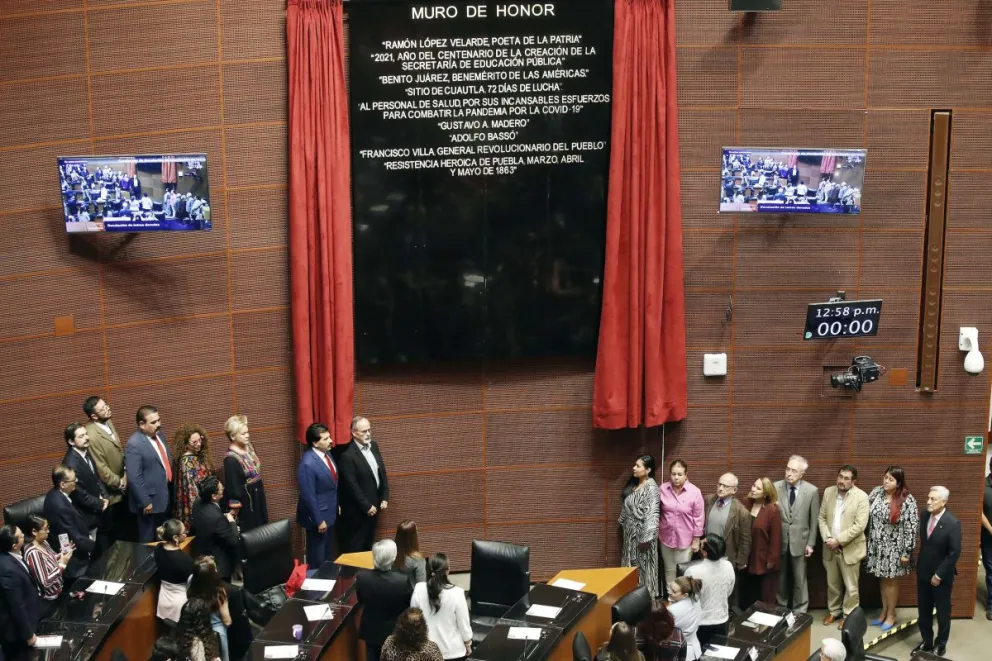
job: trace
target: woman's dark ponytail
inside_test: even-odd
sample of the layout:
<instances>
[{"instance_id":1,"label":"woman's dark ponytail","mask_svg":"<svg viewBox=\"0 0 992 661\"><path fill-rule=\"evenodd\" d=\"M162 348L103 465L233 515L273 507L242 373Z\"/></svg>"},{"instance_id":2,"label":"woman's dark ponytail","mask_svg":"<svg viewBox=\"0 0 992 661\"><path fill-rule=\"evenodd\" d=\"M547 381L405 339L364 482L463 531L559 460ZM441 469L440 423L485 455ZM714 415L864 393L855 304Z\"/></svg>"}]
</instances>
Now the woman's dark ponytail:
<instances>
[{"instance_id":1,"label":"woman's dark ponytail","mask_svg":"<svg viewBox=\"0 0 992 661\"><path fill-rule=\"evenodd\" d=\"M427 561L427 588L429 604L433 613L437 613L441 606L441 594L443 590L452 586L448 580L449 565L447 557L444 553L436 553Z\"/></svg>"}]
</instances>

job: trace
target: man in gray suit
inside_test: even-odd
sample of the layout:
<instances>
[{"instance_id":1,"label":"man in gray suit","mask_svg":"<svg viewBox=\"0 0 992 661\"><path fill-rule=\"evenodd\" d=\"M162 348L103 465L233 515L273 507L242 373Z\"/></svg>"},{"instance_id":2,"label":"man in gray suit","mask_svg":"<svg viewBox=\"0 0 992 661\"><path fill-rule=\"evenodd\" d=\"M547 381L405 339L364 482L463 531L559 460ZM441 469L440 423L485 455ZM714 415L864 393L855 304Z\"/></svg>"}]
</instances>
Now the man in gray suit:
<instances>
[{"instance_id":1,"label":"man in gray suit","mask_svg":"<svg viewBox=\"0 0 992 661\"><path fill-rule=\"evenodd\" d=\"M132 434L125 447L125 459L126 471L129 478L128 498L129 508L138 518L138 541L144 543L155 542L155 530L169 515L171 502L172 480L172 463L161 428L160 415L155 407L147 405L139 408L136 414L137 431Z\"/></svg>"},{"instance_id":2,"label":"man in gray suit","mask_svg":"<svg viewBox=\"0 0 992 661\"><path fill-rule=\"evenodd\" d=\"M792 609L797 612L806 613L809 603L807 574L807 559L812 555L817 537L817 527L820 505L820 499L817 487L803 480L808 464L807 459L794 454L788 461L784 479L775 483L782 517L782 558L778 597L778 605L789 608L790 576L792 585Z\"/></svg>"}]
</instances>

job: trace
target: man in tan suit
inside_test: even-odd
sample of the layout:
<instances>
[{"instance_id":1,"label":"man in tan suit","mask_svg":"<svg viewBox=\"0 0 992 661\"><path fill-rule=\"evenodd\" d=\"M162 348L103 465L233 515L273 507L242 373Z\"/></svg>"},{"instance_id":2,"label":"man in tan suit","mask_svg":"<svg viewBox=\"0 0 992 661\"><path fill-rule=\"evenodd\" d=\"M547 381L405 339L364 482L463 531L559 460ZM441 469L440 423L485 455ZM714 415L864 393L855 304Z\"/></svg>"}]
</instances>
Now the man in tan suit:
<instances>
[{"instance_id":1,"label":"man in tan suit","mask_svg":"<svg viewBox=\"0 0 992 661\"><path fill-rule=\"evenodd\" d=\"M112 524L112 539L130 539L130 532L133 525L126 503L122 499L127 487L127 478L124 466L124 454L120 439L111 419L112 413L110 406L98 396L91 396L84 401L83 409L89 421L85 426L89 437L89 453L93 460L99 477L106 487L108 492Z\"/></svg>"},{"instance_id":2,"label":"man in tan suit","mask_svg":"<svg viewBox=\"0 0 992 661\"><path fill-rule=\"evenodd\" d=\"M827 625L837 622L839 629L843 627L844 620L853 609L859 606L858 584L861 564L866 555L866 540L865 531L869 516L869 503L866 493L855 486L857 471L852 465L844 465L839 470L835 485L825 490L818 519L820 533L824 541L823 560L827 576L828 602L828 614L822 622Z\"/></svg>"},{"instance_id":3,"label":"man in tan suit","mask_svg":"<svg viewBox=\"0 0 992 661\"><path fill-rule=\"evenodd\" d=\"M726 473L720 477L715 494L706 496L704 500L705 533L718 535L724 539L726 546L725 557L731 562L738 573L746 569L749 558L751 542L751 516L743 504L734 497L738 487L738 478L732 473ZM740 580L739 576L730 599L731 608L737 608Z\"/></svg>"}]
</instances>

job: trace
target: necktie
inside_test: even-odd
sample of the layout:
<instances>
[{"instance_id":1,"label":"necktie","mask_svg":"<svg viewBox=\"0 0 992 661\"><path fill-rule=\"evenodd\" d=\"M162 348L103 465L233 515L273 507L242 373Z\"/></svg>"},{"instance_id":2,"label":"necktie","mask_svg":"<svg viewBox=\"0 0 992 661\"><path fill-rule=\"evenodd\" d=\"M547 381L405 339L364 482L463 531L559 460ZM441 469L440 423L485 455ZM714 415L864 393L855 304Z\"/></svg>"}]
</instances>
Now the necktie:
<instances>
[{"instance_id":1,"label":"necktie","mask_svg":"<svg viewBox=\"0 0 992 661\"><path fill-rule=\"evenodd\" d=\"M162 461L166 472L167 482L171 483L173 478L172 474L172 470L168 460L167 454L161 442L156 435L154 439L154 443Z\"/></svg>"},{"instance_id":2,"label":"necktie","mask_svg":"<svg viewBox=\"0 0 992 661\"><path fill-rule=\"evenodd\" d=\"M789 499L790 509L794 505L796 498L796 486L790 486L790 492Z\"/></svg>"},{"instance_id":3,"label":"necktie","mask_svg":"<svg viewBox=\"0 0 992 661\"><path fill-rule=\"evenodd\" d=\"M332 463L327 455L325 453L324 458L325 462L331 473L336 484L338 480L337 473Z\"/></svg>"},{"instance_id":4,"label":"necktie","mask_svg":"<svg viewBox=\"0 0 992 661\"><path fill-rule=\"evenodd\" d=\"M931 517L928 526L927 534L928 540L933 532L935 528L937 521L937 517Z\"/></svg>"}]
</instances>

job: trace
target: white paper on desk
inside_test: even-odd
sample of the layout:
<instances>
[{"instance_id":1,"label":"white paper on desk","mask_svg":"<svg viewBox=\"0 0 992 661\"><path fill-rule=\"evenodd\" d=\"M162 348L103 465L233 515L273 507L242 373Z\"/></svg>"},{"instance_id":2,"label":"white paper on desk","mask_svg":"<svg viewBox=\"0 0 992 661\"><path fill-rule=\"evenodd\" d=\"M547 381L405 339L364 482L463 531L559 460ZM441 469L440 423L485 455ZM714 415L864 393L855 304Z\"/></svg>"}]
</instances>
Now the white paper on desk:
<instances>
[{"instance_id":1,"label":"white paper on desk","mask_svg":"<svg viewBox=\"0 0 992 661\"><path fill-rule=\"evenodd\" d=\"M557 587L578 591L585 587L585 583L578 582L567 579L560 578L555 581L550 585Z\"/></svg>"},{"instance_id":2,"label":"white paper on desk","mask_svg":"<svg viewBox=\"0 0 992 661\"><path fill-rule=\"evenodd\" d=\"M328 620L333 619L333 609L328 604L318 604L312 605L304 606L304 611L309 622L320 620Z\"/></svg>"},{"instance_id":3,"label":"white paper on desk","mask_svg":"<svg viewBox=\"0 0 992 661\"><path fill-rule=\"evenodd\" d=\"M62 646L63 635L38 635L36 639L35 647L42 648L57 648Z\"/></svg>"},{"instance_id":4,"label":"white paper on desk","mask_svg":"<svg viewBox=\"0 0 992 661\"><path fill-rule=\"evenodd\" d=\"M784 617L760 611L755 611L747 620L754 623L754 624L773 627L779 623Z\"/></svg>"},{"instance_id":5,"label":"white paper on desk","mask_svg":"<svg viewBox=\"0 0 992 661\"><path fill-rule=\"evenodd\" d=\"M307 578L302 584L300 589L306 591L330 592L334 588L336 581L334 580L325 579Z\"/></svg>"},{"instance_id":6,"label":"white paper on desk","mask_svg":"<svg viewBox=\"0 0 992 661\"><path fill-rule=\"evenodd\" d=\"M556 618L561 611L561 608L547 605L534 604L526 611L526 615L536 617L551 619Z\"/></svg>"},{"instance_id":7,"label":"white paper on desk","mask_svg":"<svg viewBox=\"0 0 992 661\"><path fill-rule=\"evenodd\" d=\"M264 659L294 659L299 653L299 645L273 645L264 647Z\"/></svg>"},{"instance_id":8,"label":"white paper on desk","mask_svg":"<svg viewBox=\"0 0 992 661\"><path fill-rule=\"evenodd\" d=\"M86 588L86 592L108 595L115 595L125 586L121 583L97 580L92 582L90 586Z\"/></svg>"},{"instance_id":9,"label":"white paper on desk","mask_svg":"<svg viewBox=\"0 0 992 661\"><path fill-rule=\"evenodd\" d=\"M507 639L512 640L540 640L541 628L525 627L509 627L507 635Z\"/></svg>"},{"instance_id":10,"label":"white paper on desk","mask_svg":"<svg viewBox=\"0 0 992 661\"><path fill-rule=\"evenodd\" d=\"M710 644L704 652L704 655L724 659L735 660L740 651L740 648L729 647L725 646Z\"/></svg>"}]
</instances>

